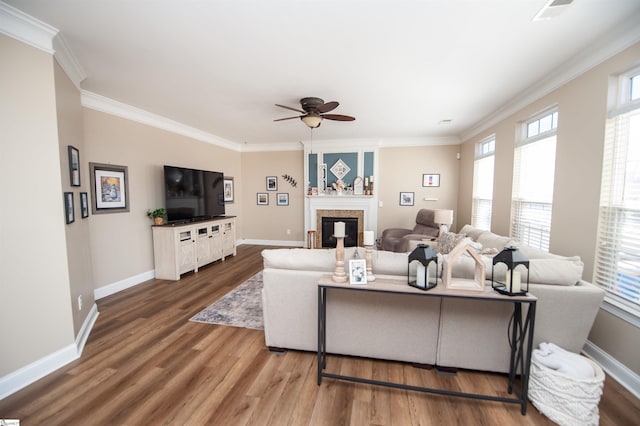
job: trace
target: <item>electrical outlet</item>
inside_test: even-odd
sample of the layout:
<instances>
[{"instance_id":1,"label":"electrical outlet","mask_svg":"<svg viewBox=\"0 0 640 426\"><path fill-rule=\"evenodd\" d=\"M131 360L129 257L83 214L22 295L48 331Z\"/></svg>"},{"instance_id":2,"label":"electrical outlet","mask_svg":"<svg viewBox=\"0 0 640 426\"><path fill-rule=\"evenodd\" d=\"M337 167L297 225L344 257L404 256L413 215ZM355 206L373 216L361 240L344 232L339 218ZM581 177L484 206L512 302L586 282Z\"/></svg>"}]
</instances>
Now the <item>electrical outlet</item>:
<instances>
[{"instance_id":1,"label":"electrical outlet","mask_svg":"<svg viewBox=\"0 0 640 426\"><path fill-rule=\"evenodd\" d=\"M290 230L292 229L287 229L286 233L287 231L287 235L290 235L292 231Z\"/></svg>"},{"instance_id":2,"label":"electrical outlet","mask_svg":"<svg viewBox=\"0 0 640 426\"><path fill-rule=\"evenodd\" d=\"M81 311L82 309L82 295L79 295L77 300L78 306L78 310Z\"/></svg>"}]
</instances>

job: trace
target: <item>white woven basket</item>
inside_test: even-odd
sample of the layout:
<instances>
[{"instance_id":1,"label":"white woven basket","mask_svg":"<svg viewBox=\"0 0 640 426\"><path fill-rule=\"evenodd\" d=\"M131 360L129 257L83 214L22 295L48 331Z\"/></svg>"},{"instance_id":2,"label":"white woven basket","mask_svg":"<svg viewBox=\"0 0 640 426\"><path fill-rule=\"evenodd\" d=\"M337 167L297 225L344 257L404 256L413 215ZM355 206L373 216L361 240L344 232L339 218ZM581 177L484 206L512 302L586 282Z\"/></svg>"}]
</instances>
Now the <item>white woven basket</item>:
<instances>
[{"instance_id":1,"label":"white woven basket","mask_svg":"<svg viewBox=\"0 0 640 426\"><path fill-rule=\"evenodd\" d=\"M542 413L561 426L576 425L584 426L589 425L599 425L599 415L598 406L602 393L605 375L600 367L589 359L585 358L594 368L595 377L587 379L578 379L556 371L547 367L532 359L530 374L528 397L534 406Z\"/></svg>"}]
</instances>

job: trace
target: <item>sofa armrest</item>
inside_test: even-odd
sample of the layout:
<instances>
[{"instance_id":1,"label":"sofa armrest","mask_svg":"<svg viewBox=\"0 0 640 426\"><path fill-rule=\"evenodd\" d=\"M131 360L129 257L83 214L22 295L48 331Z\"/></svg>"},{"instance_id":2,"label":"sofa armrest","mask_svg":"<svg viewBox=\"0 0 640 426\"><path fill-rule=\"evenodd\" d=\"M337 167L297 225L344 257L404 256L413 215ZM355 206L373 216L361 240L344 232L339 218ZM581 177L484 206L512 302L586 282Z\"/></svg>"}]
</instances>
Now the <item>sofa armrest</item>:
<instances>
[{"instance_id":1,"label":"sofa armrest","mask_svg":"<svg viewBox=\"0 0 640 426\"><path fill-rule=\"evenodd\" d=\"M538 298L534 339L534 348L542 342L551 342L571 352L580 353L587 339L600 307L604 299L605 292L600 288L588 282L580 280L576 285L569 287L565 286L538 284L530 284L529 291Z\"/></svg>"},{"instance_id":2,"label":"sofa armrest","mask_svg":"<svg viewBox=\"0 0 640 426\"><path fill-rule=\"evenodd\" d=\"M383 231L382 236L383 240L385 237L396 238L401 238L406 235L412 232L411 231L410 229L398 228L388 228Z\"/></svg>"}]
</instances>

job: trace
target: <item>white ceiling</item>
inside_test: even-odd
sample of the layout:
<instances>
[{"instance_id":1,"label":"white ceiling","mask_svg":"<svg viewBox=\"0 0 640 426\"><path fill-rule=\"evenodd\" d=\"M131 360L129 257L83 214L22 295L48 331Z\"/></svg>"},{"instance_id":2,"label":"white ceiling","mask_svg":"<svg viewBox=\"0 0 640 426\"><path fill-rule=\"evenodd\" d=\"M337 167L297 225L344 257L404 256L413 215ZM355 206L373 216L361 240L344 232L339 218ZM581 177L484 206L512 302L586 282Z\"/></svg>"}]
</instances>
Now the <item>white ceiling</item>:
<instances>
[{"instance_id":1,"label":"white ceiling","mask_svg":"<svg viewBox=\"0 0 640 426\"><path fill-rule=\"evenodd\" d=\"M640 0L576 0L558 17L550 21L531 22L546 0L278 0L161 0L149 1L101 0L4 0L9 4L58 29L86 75L80 86L84 90L136 107L237 144L296 144L309 138L309 130L298 119L274 123L274 119L292 116L296 113L276 107L276 103L297 107L300 97L314 96L341 103L332 113L356 116L356 122L325 121L314 133L314 140L375 139L403 143L453 142L478 130L478 123L500 114L499 109L510 103L514 106L533 86L539 92L552 87L554 79L590 62L583 59L603 52L602 40L620 39L621 29L635 33L629 37L637 42L640 23ZM451 124L438 124L442 120L452 120Z\"/></svg>"}]
</instances>

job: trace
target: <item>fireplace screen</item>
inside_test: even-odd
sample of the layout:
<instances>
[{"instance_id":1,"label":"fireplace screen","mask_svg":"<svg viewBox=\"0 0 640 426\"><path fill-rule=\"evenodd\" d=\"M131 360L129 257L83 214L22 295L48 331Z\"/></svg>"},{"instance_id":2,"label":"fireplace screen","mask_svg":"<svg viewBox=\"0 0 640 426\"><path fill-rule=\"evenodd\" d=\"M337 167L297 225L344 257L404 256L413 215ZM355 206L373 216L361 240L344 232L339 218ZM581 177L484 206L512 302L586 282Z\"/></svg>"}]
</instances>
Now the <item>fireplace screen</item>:
<instances>
[{"instance_id":1,"label":"fireplace screen","mask_svg":"<svg viewBox=\"0 0 640 426\"><path fill-rule=\"evenodd\" d=\"M336 248L336 240L333 236L334 230L334 222L345 222L345 234L344 247L352 247L357 246L358 238L358 218L348 217L344 218L336 217L322 217L322 248Z\"/></svg>"}]
</instances>

